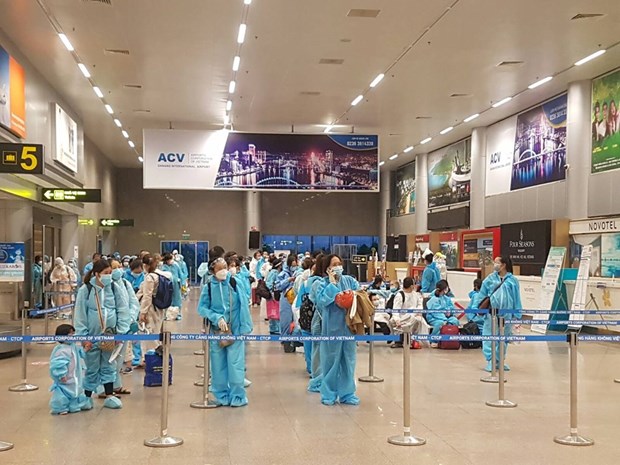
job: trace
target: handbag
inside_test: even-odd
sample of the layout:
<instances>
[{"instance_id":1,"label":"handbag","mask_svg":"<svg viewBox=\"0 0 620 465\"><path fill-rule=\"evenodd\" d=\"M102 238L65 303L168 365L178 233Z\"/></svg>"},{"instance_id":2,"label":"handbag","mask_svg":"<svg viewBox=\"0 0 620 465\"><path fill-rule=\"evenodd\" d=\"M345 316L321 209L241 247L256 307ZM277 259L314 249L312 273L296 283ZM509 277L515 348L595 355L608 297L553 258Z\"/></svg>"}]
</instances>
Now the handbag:
<instances>
[{"instance_id":1,"label":"handbag","mask_svg":"<svg viewBox=\"0 0 620 465\"><path fill-rule=\"evenodd\" d=\"M286 291L285 296L288 301L291 305L293 304L296 298L296 296L293 286Z\"/></svg>"},{"instance_id":2,"label":"handbag","mask_svg":"<svg viewBox=\"0 0 620 465\"><path fill-rule=\"evenodd\" d=\"M479 305L478 304L478 309L487 310L491 309L491 297L503 284L505 280L506 279L502 279L500 283L493 291L490 295L482 299Z\"/></svg>"},{"instance_id":3,"label":"handbag","mask_svg":"<svg viewBox=\"0 0 620 465\"><path fill-rule=\"evenodd\" d=\"M335 300L336 305L342 309L346 310L350 310L352 308L354 299L354 293L350 290L346 290L336 295Z\"/></svg>"},{"instance_id":4,"label":"handbag","mask_svg":"<svg viewBox=\"0 0 620 465\"><path fill-rule=\"evenodd\" d=\"M98 314L100 320L100 324L104 335L108 336L116 334L115 329L111 328L106 328L105 323L103 317L102 311L97 289L95 289L95 297ZM115 341L100 341L99 344L99 349L104 352L113 352L117 345Z\"/></svg>"},{"instance_id":5,"label":"handbag","mask_svg":"<svg viewBox=\"0 0 620 465\"><path fill-rule=\"evenodd\" d=\"M260 279L262 280L259 280L256 288L256 295L269 301L272 297L272 295L266 284L264 280Z\"/></svg>"},{"instance_id":6,"label":"handbag","mask_svg":"<svg viewBox=\"0 0 620 465\"><path fill-rule=\"evenodd\" d=\"M233 290L232 287L229 287L229 296L230 320L227 331L220 331L220 335L232 335L232 315L233 299L232 294ZM233 340L220 340L219 345L222 349L231 345L236 341Z\"/></svg>"}]
</instances>

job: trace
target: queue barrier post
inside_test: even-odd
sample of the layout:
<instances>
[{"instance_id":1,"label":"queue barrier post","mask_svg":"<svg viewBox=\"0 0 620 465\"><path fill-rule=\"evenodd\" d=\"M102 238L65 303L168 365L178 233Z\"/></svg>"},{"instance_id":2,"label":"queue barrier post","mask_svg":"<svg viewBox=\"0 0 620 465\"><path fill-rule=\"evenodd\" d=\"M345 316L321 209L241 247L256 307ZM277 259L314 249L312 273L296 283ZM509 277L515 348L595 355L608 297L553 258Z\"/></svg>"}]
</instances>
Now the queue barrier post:
<instances>
[{"instance_id":1,"label":"queue barrier post","mask_svg":"<svg viewBox=\"0 0 620 465\"><path fill-rule=\"evenodd\" d=\"M189 407L201 409L210 409L220 407L217 403L210 398L209 388L210 368L210 347L209 342L205 339L202 343L204 360L203 363L204 370L202 384L203 389L202 392L202 398L200 401L192 402ZM205 333L210 334L210 322L205 321Z\"/></svg>"},{"instance_id":2,"label":"queue barrier post","mask_svg":"<svg viewBox=\"0 0 620 465\"><path fill-rule=\"evenodd\" d=\"M22 380L19 384L9 387L9 391L14 392L29 392L34 391L39 389L39 387L33 384L28 383L27 378L27 345L25 341L22 341L21 346L21 359L22 364L21 368ZM22 310L22 336L26 336L26 310Z\"/></svg>"},{"instance_id":3,"label":"queue barrier post","mask_svg":"<svg viewBox=\"0 0 620 465\"><path fill-rule=\"evenodd\" d=\"M505 362L505 357L506 343L500 339L499 344L499 376L498 380L499 384L498 400L494 401L487 401L486 405L491 407L502 408L513 408L517 407L517 403L505 399ZM499 316L499 334L501 339L505 334L505 320L504 316ZM492 360L495 360L495 351L492 352Z\"/></svg>"},{"instance_id":4,"label":"queue barrier post","mask_svg":"<svg viewBox=\"0 0 620 465\"><path fill-rule=\"evenodd\" d=\"M404 333L403 352L403 417L403 435L397 435L388 438L388 443L401 446L420 446L426 444L426 439L416 437L411 434L411 410L410 399L411 395L410 378L410 357L411 333L408 331Z\"/></svg>"},{"instance_id":5,"label":"queue barrier post","mask_svg":"<svg viewBox=\"0 0 620 465\"><path fill-rule=\"evenodd\" d=\"M10 443L11 442L0 441L0 452L6 451L10 450L14 448L14 444Z\"/></svg>"},{"instance_id":6,"label":"queue barrier post","mask_svg":"<svg viewBox=\"0 0 620 465\"><path fill-rule=\"evenodd\" d=\"M369 344L369 375L360 377L357 379L361 382L376 383L382 382L385 380L382 378L374 375L374 341L370 339ZM373 316L371 325L369 331L370 336L374 336L374 325L375 321Z\"/></svg>"},{"instance_id":7,"label":"queue barrier post","mask_svg":"<svg viewBox=\"0 0 620 465\"><path fill-rule=\"evenodd\" d=\"M578 420L577 397L577 337L577 332L571 332L568 336L570 355L570 434L565 436L559 436L554 438L554 442L562 445L579 446L590 446L594 444L593 440L582 436L578 434Z\"/></svg>"},{"instance_id":8,"label":"queue barrier post","mask_svg":"<svg viewBox=\"0 0 620 465\"><path fill-rule=\"evenodd\" d=\"M183 439L168 435L168 400L170 363L169 363L171 339L171 332L167 331L162 333L163 354L162 377L162 399L161 414L160 435L152 439L144 441L144 445L148 447L162 448L175 447L184 443Z\"/></svg>"},{"instance_id":9,"label":"queue barrier post","mask_svg":"<svg viewBox=\"0 0 620 465\"><path fill-rule=\"evenodd\" d=\"M491 353L492 351L491 364L492 370L490 375L480 378L480 381L486 383L499 383L499 378L497 375L497 365L495 355L497 348L497 343L499 342L494 339L491 342ZM491 318L492 328L492 336L498 336L497 309L491 307L489 314ZM508 381L504 379L504 382Z\"/></svg>"}]
</instances>

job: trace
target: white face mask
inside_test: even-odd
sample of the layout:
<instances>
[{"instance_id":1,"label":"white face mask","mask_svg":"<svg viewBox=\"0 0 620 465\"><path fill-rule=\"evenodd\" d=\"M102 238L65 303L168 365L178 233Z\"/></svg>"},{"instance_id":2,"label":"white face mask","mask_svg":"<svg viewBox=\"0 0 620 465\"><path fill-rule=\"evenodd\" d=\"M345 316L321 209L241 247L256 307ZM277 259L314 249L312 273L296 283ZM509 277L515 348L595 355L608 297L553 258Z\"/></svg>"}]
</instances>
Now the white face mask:
<instances>
[{"instance_id":1,"label":"white face mask","mask_svg":"<svg viewBox=\"0 0 620 465\"><path fill-rule=\"evenodd\" d=\"M226 278L228 274L228 272L226 269L222 269L215 273L216 278L220 281L224 281Z\"/></svg>"},{"instance_id":2,"label":"white face mask","mask_svg":"<svg viewBox=\"0 0 620 465\"><path fill-rule=\"evenodd\" d=\"M501 268L501 264L499 263L494 263L494 271L499 272Z\"/></svg>"},{"instance_id":3,"label":"white face mask","mask_svg":"<svg viewBox=\"0 0 620 465\"><path fill-rule=\"evenodd\" d=\"M230 271L231 276L235 276L237 274L237 270L236 268L232 268L228 271Z\"/></svg>"}]
</instances>

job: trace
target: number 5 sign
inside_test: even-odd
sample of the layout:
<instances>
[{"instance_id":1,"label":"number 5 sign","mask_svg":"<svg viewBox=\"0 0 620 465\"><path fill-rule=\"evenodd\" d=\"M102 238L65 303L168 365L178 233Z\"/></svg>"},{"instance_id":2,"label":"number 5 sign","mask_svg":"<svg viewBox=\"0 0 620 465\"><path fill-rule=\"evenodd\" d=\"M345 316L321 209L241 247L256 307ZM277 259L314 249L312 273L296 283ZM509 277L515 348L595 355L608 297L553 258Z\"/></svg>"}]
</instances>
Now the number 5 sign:
<instances>
[{"instance_id":1,"label":"number 5 sign","mask_svg":"<svg viewBox=\"0 0 620 465\"><path fill-rule=\"evenodd\" d=\"M0 163L0 173L40 174L43 174L44 159L43 154L43 146L39 144L18 144L2 143L0 146L0 152L1 156Z\"/></svg>"}]
</instances>

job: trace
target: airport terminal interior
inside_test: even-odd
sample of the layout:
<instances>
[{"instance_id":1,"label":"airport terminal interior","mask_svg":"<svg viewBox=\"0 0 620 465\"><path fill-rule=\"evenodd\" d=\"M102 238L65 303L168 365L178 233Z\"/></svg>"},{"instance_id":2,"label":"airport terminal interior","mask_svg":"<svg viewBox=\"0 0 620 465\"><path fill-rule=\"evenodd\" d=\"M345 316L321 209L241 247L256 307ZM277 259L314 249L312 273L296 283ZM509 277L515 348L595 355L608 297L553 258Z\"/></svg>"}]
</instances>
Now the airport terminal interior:
<instances>
[{"instance_id":1,"label":"airport terminal interior","mask_svg":"<svg viewBox=\"0 0 620 465\"><path fill-rule=\"evenodd\" d=\"M620 334L620 97L620 3L616 0L511 1L467 0L0 0L0 461L3 465L128 463L201 465L388 464L462 465L616 464L619 456Z\"/></svg>"}]
</instances>

